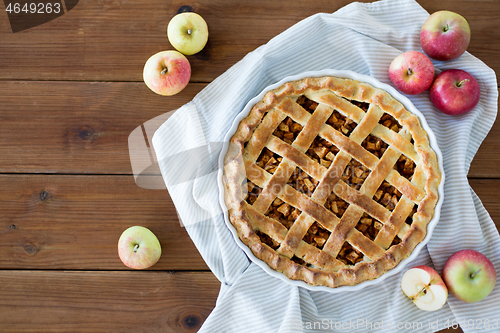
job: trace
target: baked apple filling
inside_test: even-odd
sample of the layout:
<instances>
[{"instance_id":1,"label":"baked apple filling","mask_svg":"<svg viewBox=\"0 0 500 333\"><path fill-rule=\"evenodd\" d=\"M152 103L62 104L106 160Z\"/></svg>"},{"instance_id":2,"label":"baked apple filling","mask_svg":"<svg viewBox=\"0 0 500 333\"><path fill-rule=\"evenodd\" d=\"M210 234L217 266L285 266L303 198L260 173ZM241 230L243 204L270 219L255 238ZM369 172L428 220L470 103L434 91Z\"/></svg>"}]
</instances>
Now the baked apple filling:
<instances>
[{"instance_id":1,"label":"baked apple filling","mask_svg":"<svg viewBox=\"0 0 500 333\"><path fill-rule=\"evenodd\" d=\"M383 227L383 223L365 213L364 213L355 228L359 231L366 237L373 241L377 235L379 231Z\"/></svg>"},{"instance_id":2,"label":"baked apple filling","mask_svg":"<svg viewBox=\"0 0 500 333\"><path fill-rule=\"evenodd\" d=\"M297 137L299 133L302 129L303 127L299 124L293 121L290 117L286 117L275 130L273 133L273 135L281 139L285 142L289 144L293 144L292 143Z\"/></svg>"},{"instance_id":3,"label":"baked apple filling","mask_svg":"<svg viewBox=\"0 0 500 333\"><path fill-rule=\"evenodd\" d=\"M264 148L262 152L258 158L256 162L256 165L265 170L268 172L273 174L276 170L283 158L277 154L276 154L267 148Z\"/></svg>"},{"instance_id":4,"label":"baked apple filling","mask_svg":"<svg viewBox=\"0 0 500 333\"><path fill-rule=\"evenodd\" d=\"M411 226L412 222L413 222L413 215L417 212L418 208L418 207L419 206L415 205L412 210L412 211L407 218L406 217L405 223Z\"/></svg>"},{"instance_id":5,"label":"baked apple filling","mask_svg":"<svg viewBox=\"0 0 500 333\"><path fill-rule=\"evenodd\" d=\"M368 103L354 100L350 100L351 103L357 106L366 112L368 111L369 107L370 104Z\"/></svg>"},{"instance_id":6,"label":"baked apple filling","mask_svg":"<svg viewBox=\"0 0 500 333\"><path fill-rule=\"evenodd\" d=\"M389 114L388 113L384 113L384 115L380 118L379 123L388 128L396 132L398 132L400 131L402 127L396 119Z\"/></svg>"},{"instance_id":7,"label":"baked apple filling","mask_svg":"<svg viewBox=\"0 0 500 333\"><path fill-rule=\"evenodd\" d=\"M348 137L357 125L354 121L338 112L337 110L334 110L327 122L330 125L335 129Z\"/></svg>"},{"instance_id":8,"label":"baked apple filling","mask_svg":"<svg viewBox=\"0 0 500 333\"><path fill-rule=\"evenodd\" d=\"M373 198L377 202L388 209L388 210L393 211L402 195L396 188L386 181L384 180L375 194Z\"/></svg>"},{"instance_id":9,"label":"baked apple filling","mask_svg":"<svg viewBox=\"0 0 500 333\"><path fill-rule=\"evenodd\" d=\"M296 103L303 107L304 109L310 113L313 113L316 108L317 108L318 105L319 104L307 98L306 96L302 95L297 98Z\"/></svg>"},{"instance_id":10,"label":"baked apple filling","mask_svg":"<svg viewBox=\"0 0 500 333\"><path fill-rule=\"evenodd\" d=\"M352 158L344 170L342 177L341 177L343 181L354 189L359 190L365 180L368 176L370 174L371 170L366 167L359 162Z\"/></svg>"},{"instance_id":11,"label":"baked apple filling","mask_svg":"<svg viewBox=\"0 0 500 333\"><path fill-rule=\"evenodd\" d=\"M309 264L302 259L296 256L293 256L291 260L298 264L304 266L308 266L309 268L310 264Z\"/></svg>"},{"instance_id":12,"label":"baked apple filling","mask_svg":"<svg viewBox=\"0 0 500 333\"><path fill-rule=\"evenodd\" d=\"M276 198L268 209L265 215L268 217L272 218L281 223L288 229L290 229L295 220L298 218L301 213L300 209L295 208L284 202L280 198Z\"/></svg>"},{"instance_id":13,"label":"baked apple filling","mask_svg":"<svg viewBox=\"0 0 500 333\"><path fill-rule=\"evenodd\" d=\"M368 135L362 143L361 145L367 150L374 155L379 158L381 158L388 146L383 140L377 137L372 135Z\"/></svg>"},{"instance_id":14,"label":"baked apple filling","mask_svg":"<svg viewBox=\"0 0 500 333\"><path fill-rule=\"evenodd\" d=\"M336 259L341 261L342 262L347 265L354 265L359 262L363 261L363 253L362 253L351 246L348 242L344 242L338 254Z\"/></svg>"},{"instance_id":15,"label":"baked apple filling","mask_svg":"<svg viewBox=\"0 0 500 333\"><path fill-rule=\"evenodd\" d=\"M403 154L402 154L398 160L394 167L402 176L410 180L411 180L412 177L414 173L416 167L415 162Z\"/></svg>"},{"instance_id":16,"label":"baked apple filling","mask_svg":"<svg viewBox=\"0 0 500 333\"><path fill-rule=\"evenodd\" d=\"M306 155L312 158L316 162L327 168L329 168L339 150L335 145L324 139L319 136L317 136L309 148L306 152Z\"/></svg>"},{"instance_id":17,"label":"baked apple filling","mask_svg":"<svg viewBox=\"0 0 500 333\"><path fill-rule=\"evenodd\" d=\"M255 232L257 236L259 236L261 242L269 246L270 247L274 250L278 249L280 245L280 244L266 234L258 230L255 231Z\"/></svg>"},{"instance_id":18,"label":"baked apple filling","mask_svg":"<svg viewBox=\"0 0 500 333\"><path fill-rule=\"evenodd\" d=\"M341 218L349 205L347 202L340 198L334 193L332 192L327 199L324 205L325 207L334 213L337 217Z\"/></svg>"},{"instance_id":19,"label":"baked apple filling","mask_svg":"<svg viewBox=\"0 0 500 333\"><path fill-rule=\"evenodd\" d=\"M256 200L259 195L262 191L262 188L261 188L253 183L247 179L246 180L247 192L244 199L248 203L252 205Z\"/></svg>"},{"instance_id":20,"label":"baked apple filling","mask_svg":"<svg viewBox=\"0 0 500 333\"><path fill-rule=\"evenodd\" d=\"M293 187L298 191L305 194L310 197L314 191L319 182L301 169L297 167L292 174L287 183L288 185Z\"/></svg>"},{"instance_id":21,"label":"baked apple filling","mask_svg":"<svg viewBox=\"0 0 500 333\"><path fill-rule=\"evenodd\" d=\"M307 232L303 239L305 242L320 249L321 249L328 239L331 233L331 232L324 228L317 222L315 221L310 227Z\"/></svg>"}]
</instances>

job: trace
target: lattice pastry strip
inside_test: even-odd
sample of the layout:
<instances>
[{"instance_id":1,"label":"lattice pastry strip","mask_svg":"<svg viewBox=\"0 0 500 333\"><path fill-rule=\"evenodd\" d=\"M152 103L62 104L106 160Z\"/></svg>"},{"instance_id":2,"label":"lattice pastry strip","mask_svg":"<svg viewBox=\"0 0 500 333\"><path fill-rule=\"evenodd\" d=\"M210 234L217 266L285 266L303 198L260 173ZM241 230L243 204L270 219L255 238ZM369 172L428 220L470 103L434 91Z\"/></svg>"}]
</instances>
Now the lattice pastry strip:
<instances>
[{"instance_id":1,"label":"lattice pastry strip","mask_svg":"<svg viewBox=\"0 0 500 333\"><path fill-rule=\"evenodd\" d=\"M365 236L360 236L355 229L356 225L361 218L364 212L377 219L385 225L389 220L391 215L389 211L370 199L374 196L377 189L388 175L394 171L392 168L401 154L397 149L389 148L383 155L379 162L371 173L361 187L359 192L363 197L355 199L355 193L343 184L341 188L336 189L336 194L343 197L345 200L357 204L348 208L348 214L343 217L333 232L335 238L331 237L325 244L324 249L333 256L337 255L342 247L343 243L347 241L359 251L366 255L372 260L385 251L377 243L367 240L360 242L359 238ZM401 130L401 135L406 137L405 130Z\"/></svg>"},{"instance_id":2,"label":"lattice pastry strip","mask_svg":"<svg viewBox=\"0 0 500 333\"><path fill-rule=\"evenodd\" d=\"M282 243L288 231L282 224L275 220L264 215L255 209L255 207L245 203L245 204L250 222L255 230L260 231L271 237L275 242ZM330 270L337 270L345 265L331 256L316 248L312 249L314 247L302 241L297 246L302 249L297 253L303 257L308 253L308 256L304 259L315 266Z\"/></svg>"},{"instance_id":3,"label":"lattice pastry strip","mask_svg":"<svg viewBox=\"0 0 500 333\"><path fill-rule=\"evenodd\" d=\"M342 172L351 159L349 155L341 151L328 170L328 177L323 178L313 195L313 198L323 205L332 190L339 182ZM284 242L278 251L279 252L290 257L294 254L294 249L297 245L297 240L302 239L314 220L309 218L310 219L301 220L299 224L292 226ZM370 132L377 123L383 113L379 108L373 107L368 110L367 116L359 116L358 119L362 121L350 136L357 141L351 141L355 143L361 142ZM330 127L327 125L323 125L323 129ZM353 109L357 110L357 106L353 106ZM364 151L364 150L360 145L360 149ZM330 129L334 132L336 130Z\"/></svg>"},{"instance_id":4,"label":"lattice pastry strip","mask_svg":"<svg viewBox=\"0 0 500 333\"><path fill-rule=\"evenodd\" d=\"M277 251L279 253L288 257L293 257L298 246L298 240L302 239L309 228L315 220L308 216L307 217L299 218L297 222L290 229L285 240ZM331 191L331 188L337 183L339 178L331 177L322 177L325 175L322 175L320 184L318 186L312 196L313 199L322 204L324 204ZM341 174L335 170L346 168L338 164L342 164L342 159L337 158L336 162L332 163L329 169L329 174ZM347 165L349 159L344 159L344 161ZM316 110L320 109L321 105ZM315 111L315 114L319 111ZM323 125L324 128L327 125Z\"/></svg>"}]
</instances>

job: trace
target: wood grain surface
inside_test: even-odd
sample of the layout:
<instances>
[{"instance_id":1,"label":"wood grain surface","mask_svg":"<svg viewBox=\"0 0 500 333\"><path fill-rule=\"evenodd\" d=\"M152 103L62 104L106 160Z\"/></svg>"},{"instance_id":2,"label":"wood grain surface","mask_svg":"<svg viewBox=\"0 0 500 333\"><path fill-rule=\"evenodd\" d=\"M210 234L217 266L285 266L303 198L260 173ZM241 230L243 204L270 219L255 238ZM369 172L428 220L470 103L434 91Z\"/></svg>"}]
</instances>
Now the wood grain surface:
<instances>
[{"instance_id":1,"label":"wood grain surface","mask_svg":"<svg viewBox=\"0 0 500 333\"><path fill-rule=\"evenodd\" d=\"M0 267L7 269L52 269L95 270L122 270L127 269L120 260L117 253L118 238L126 228L136 225L146 226L157 235L162 245L162 255L160 261L150 269L157 270L204 270L208 269L185 230L179 222L175 208L166 190L146 190L136 186L131 176L8 175L0 175L0 211L2 215L0 222Z\"/></svg>"},{"instance_id":2,"label":"wood grain surface","mask_svg":"<svg viewBox=\"0 0 500 333\"><path fill-rule=\"evenodd\" d=\"M86 82L0 81L0 103L2 109L0 119L0 173L39 173L106 174L132 174L128 143L128 137L134 129L151 119L178 108L189 101L207 85L203 83L191 83L180 94L167 98L154 94L143 83L127 82ZM473 162L469 173L469 177L500 177L500 155L496 153L500 148L500 120L497 119L492 129L480 148Z\"/></svg>"},{"instance_id":3,"label":"wood grain surface","mask_svg":"<svg viewBox=\"0 0 500 333\"><path fill-rule=\"evenodd\" d=\"M124 82L57 82L35 81L0 81L0 103L2 109L0 119L0 173L64 173L87 174L132 174L128 143L128 137L134 129L150 119L177 108L191 100L206 84L189 84L181 94L166 98L150 91L144 83Z\"/></svg>"},{"instance_id":4,"label":"wood grain surface","mask_svg":"<svg viewBox=\"0 0 500 333\"><path fill-rule=\"evenodd\" d=\"M0 267L7 269L114 270L127 270L117 256L117 241L122 231L133 225L142 225L151 229L158 237L162 246L162 255L160 261L150 270L204 270L208 269L183 227L179 223L175 208L166 190L145 190L136 186L130 176L77 176L55 175L0 175L0 199L0 209L2 216L0 223ZM500 179L471 179L471 185L500 229L500 209L497 190L500 186Z\"/></svg>"},{"instance_id":5,"label":"wood grain surface","mask_svg":"<svg viewBox=\"0 0 500 333\"><path fill-rule=\"evenodd\" d=\"M154 53L172 48L166 36L167 24L182 6L188 6L205 18L210 32L208 45L202 53L188 57L192 67L192 82L210 82L247 54L299 21L318 12L331 13L351 2L350 0L286 1L251 0L247 1L221 0L203 0L194 2L154 0L147 1L133 0L90 0L81 2L64 16L33 29L12 34L7 19L0 20L0 79L31 80L138 81L142 81L142 71L145 61ZM468 51L482 60L499 74L500 68L500 43L491 43L500 39L500 33L497 22L500 17L500 9L495 0L477 0L472 2L465 0L419 0L420 5L430 12L445 9L457 12L465 16L470 22L472 38Z\"/></svg>"},{"instance_id":6,"label":"wood grain surface","mask_svg":"<svg viewBox=\"0 0 500 333\"><path fill-rule=\"evenodd\" d=\"M128 138L131 132L145 122L187 103L209 83L246 55L302 19L319 12L331 13L352 1L348 0L246 1L222 0L204 0L193 2L150 0L83 0L67 14L40 26L13 34L6 14L0 16L0 238L0 332L196 332L215 305L220 283L208 269L179 220L167 190L143 190L134 183L129 155ZM206 19L210 32L209 42L203 51L188 58L192 67L191 83L179 95L162 97L151 92L142 81L142 71L145 61L154 53L172 48L167 39L166 30L169 21L178 11L194 10ZM446 9L466 16L472 31L472 39L468 51L500 74L500 0L416 0L429 12ZM473 160L469 173L470 183L500 230L500 211L498 189L500 185L500 123L498 119ZM133 224L150 227L162 243L162 256L158 264L146 271L131 271L123 265L117 255L117 241L122 231ZM451 329L442 332L462 332Z\"/></svg>"},{"instance_id":7,"label":"wood grain surface","mask_svg":"<svg viewBox=\"0 0 500 333\"><path fill-rule=\"evenodd\" d=\"M215 301L220 287L219 281L209 272L133 272L47 271L14 270L0 272L0 331L11 333L52 332L57 333L66 332L70 333L89 332L101 333L120 332L147 333L159 332L196 332L215 305Z\"/></svg>"}]
</instances>

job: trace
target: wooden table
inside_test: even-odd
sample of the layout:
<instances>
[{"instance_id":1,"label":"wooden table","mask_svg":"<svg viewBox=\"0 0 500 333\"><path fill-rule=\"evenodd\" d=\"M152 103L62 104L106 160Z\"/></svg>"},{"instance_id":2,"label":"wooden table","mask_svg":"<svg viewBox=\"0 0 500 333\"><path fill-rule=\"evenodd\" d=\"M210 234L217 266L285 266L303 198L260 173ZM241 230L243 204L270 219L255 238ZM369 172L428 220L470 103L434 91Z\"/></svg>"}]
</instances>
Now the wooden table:
<instances>
[{"instance_id":1,"label":"wooden table","mask_svg":"<svg viewBox=\"0 0 500 333\"><path fill-rule=\"evenodd\" d=\"M346 0L254 1L204 0L194 2L168 1L82 0L72 11L50 22L22 32L12 33L6 13L0 15L0 137L0 332L193 332L198 330L215 305L220 285L200 256L186 232L180 225L173 205L166 191L141 189L134 183L128 152L127 139L132 130L146 121L188 102L209 83L248 53L297 22L317 12L333 12L351 1ZM142 69L149 55L171 48L166 36L168 21L184 6L189 6L205 18L211 32L207 48L200 54L188 57L192 67L191 82L185 90L173 97L160 97L151 92L142 81ZM500 2L496 0L418 0L428 12L446 9L460 13L468 19L472 30L472 39L469 51L500 73ZM469 174L470 182L499 227L500 147L500 125L497 121L473 161ZM157 234L163 247L163 254L158 264L148 271L129 271L118 258L116 245L121 232L131 225L144 225Z\"/></svg>"}]
</instances>

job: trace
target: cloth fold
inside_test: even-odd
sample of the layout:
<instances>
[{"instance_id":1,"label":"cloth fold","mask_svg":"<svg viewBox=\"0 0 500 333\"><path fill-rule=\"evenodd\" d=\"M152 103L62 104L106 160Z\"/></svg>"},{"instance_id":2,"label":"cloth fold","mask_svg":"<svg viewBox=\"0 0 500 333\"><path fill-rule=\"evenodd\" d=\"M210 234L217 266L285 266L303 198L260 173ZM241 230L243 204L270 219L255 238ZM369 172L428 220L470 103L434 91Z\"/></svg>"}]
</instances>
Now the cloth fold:
<instances>
[{"instance_id":1,"label":"cloth fold","mask_svg":"<svg viewBox=\"0 0 500 333\"><path fill-rule=\"evenodd\" d=\"M381 283L355 292L333 294L308 290L290 285L269 275L249 260L237 245L225 223L218 200L217 169L221 143L236 116L250 99L267 86L285 77L307 71L329 68L350 70L374 77L382 82L391 84L388 74L389 63L400 53L411 50L421 50L419 40L420 27L429 14L414 0L385 0L367 4L352 3L331 14L316 14L301 21L247 55L205 88L189 103L180 108L154 134L153 143L165 183L183 224L207 264L222 284L216 306L199 332L413 332L435 332L459 322L465 332L499 332L500 286L484 300L474 304L466 304L450 296L446 305L436 312L420 311L401 291L399 285L403 272L390 277ZM433 61L437 72L451 68L465 69L478 80L481 90L481 101L472 112L454 118L438 112L431 103L427 92L416 96L408 96L425 117L436 136L443 155L446 176L445 197L440 219L430 241L408 268L421 264L433 266L440 272L447 258L456 251L466 248L476 249L491 259L496 268L500 271L500 237L490 217L466 180L470 163L496 118L498 93L495 73L472 54L466 53L459 58L446 62Z\"/></svg>"}]
</instances>

